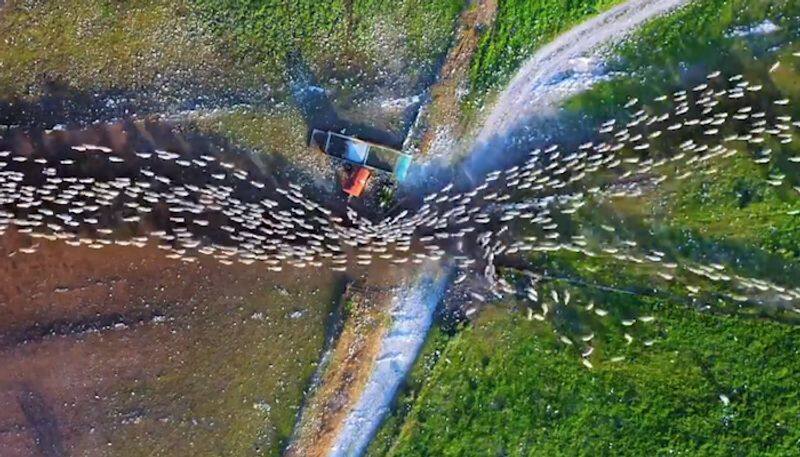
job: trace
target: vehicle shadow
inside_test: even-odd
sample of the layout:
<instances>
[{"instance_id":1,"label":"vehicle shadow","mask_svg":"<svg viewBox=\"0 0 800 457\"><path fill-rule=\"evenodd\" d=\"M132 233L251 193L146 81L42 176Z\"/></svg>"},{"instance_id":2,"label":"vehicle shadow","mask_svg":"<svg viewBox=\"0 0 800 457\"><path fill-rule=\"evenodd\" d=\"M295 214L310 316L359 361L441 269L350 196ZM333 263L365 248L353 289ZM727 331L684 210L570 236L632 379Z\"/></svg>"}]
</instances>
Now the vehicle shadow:
<instances>
[{"instance_id":1,"label":"vehicle shadow","mask_svg":"<svg viewBox=\"0 0 800 457\"><path fill-rule=\"evenodd\" d=\"M307 139L310 139L312 130L316 129L336 132L396 148L402 147L403 138L388 131L346 118L340 114L327 92L300 52L294 52L287 55L287 81L293 101L302 114L308 128Z\"/></svg>"}]
</instances>

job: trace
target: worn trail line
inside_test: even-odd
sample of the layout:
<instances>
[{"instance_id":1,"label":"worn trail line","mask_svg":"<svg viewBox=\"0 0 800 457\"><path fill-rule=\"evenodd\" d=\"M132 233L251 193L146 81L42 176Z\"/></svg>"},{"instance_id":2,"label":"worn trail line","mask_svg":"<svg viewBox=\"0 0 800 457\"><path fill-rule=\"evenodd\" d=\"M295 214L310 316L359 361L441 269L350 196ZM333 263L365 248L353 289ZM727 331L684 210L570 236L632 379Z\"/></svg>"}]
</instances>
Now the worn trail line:
<instances>
[{"instance_id":1,"label":"worn trail line","mask_svg":"<svg viewBox=\"0 0 800 457\"><path fill-rule=\"evenodd\" d=\"M502 137L513 129L516 124L529 118L560 100L559 95L550 95L539 90L560 73L570 70L574 65L573 60L585 56L600 47L621 40L624 36L651 19L689 3L692 0L630 0L573 28L536 52L517 73L505 90L501 93L475 139L473 153L480 153L481 146L487 144L491 138Z\"/></svg>"}]
</instances>

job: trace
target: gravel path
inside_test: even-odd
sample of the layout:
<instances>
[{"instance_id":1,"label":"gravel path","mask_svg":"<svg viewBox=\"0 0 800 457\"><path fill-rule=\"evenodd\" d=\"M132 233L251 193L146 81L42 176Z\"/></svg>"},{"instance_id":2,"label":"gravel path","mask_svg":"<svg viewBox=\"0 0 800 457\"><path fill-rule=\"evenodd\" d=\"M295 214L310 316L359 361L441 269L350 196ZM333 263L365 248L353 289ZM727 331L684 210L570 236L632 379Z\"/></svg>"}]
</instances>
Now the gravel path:
<instances>
[{"instance_id":1,"label":"gravel path","mask_svg":"<svg viewBox=\"0 0 800 457\"><path fill-rule=\"evenodd\" d=\"M363 454L389 410L392 401L398 388L412 366L424 342L432 322L434 312L443 296L448 284L448 274L440 265L432 264L423 269L413 284L405 288L397 297L391 311L392 324L384 339L369 379L358 401L348 417L329 455L333 457L351 457Z\"/></svg>"},{"instance_id":2,"label":"gravel path","mask_svg":"<svg viewBox=\"0 0 800 457\"><path fill-rule=\"evenodd\" d=\"M637 27L657 16L669 12L690 2L692 0L630 0L573 28L536 52L524 65L497 99L478 134L474 144L478 151L493 138L502 137L504 133L510 132L517 124L551 108L570 94L563 91L542 90L552 83L559 75L572 71L597 57L599 48L620 40Z\"/></svg>"}]
</instances>

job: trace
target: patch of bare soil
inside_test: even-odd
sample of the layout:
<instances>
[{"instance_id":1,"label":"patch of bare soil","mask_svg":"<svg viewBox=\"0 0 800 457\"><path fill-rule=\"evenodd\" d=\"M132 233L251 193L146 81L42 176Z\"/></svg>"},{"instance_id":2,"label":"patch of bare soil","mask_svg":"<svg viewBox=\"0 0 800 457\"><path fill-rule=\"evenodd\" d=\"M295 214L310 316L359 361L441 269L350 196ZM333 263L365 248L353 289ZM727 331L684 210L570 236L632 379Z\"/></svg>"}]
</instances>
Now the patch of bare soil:
<instances>
[{"instance_id":1,"label":"patch of bare soil","mask_svg":"<svg viewBox=\"0 0 800 457\"><path fill-rule=\"evenodd\" d=\"M431 102L428 108L429 112L428 127L423 135L420 145L420 153L425 156L437 142L445 141L449 138L458 138L463 131L460 106L461 94L466 92L469 76L470 63L477 47L482 31L490 28L496 16L498 7L497 0L472 0L461 16L455 43L448 52L437 82L431 89Z\"/></svg>"},{"instance_id":2,"label":"patch of bare soil","mask_svg":"<svg viewBox=\"0 0 800 457\"><path fill-rule=\"evenodd\" d=\"M126 246L110 246L99 250L72 247L62 243L43 241L35 254L22 254L17 249L30 243L25 237L11 232L0 239L0 352L0 456L120 455L119 434L156 421L162 429L172 429L173 437L181 436L177 424L189 421L189 426L209 428L203 434L213 436L222 424L193 424L184 416L188 400L180 388L160 404L143 401L140 409L121 410L114 405L128 403L147 393L146 386L175 376L175 370L192 370L192 351L197 352L198 335L206 335L202 322L221 321L235 314L248 298L272 289L277 281L291 289L300 281L307 289L332 283L331 275L321 274L310 280L305 272L288 272L279 276L266 274L261 269L240 265L225 266L206 259L191 265L166 258L154 244L141 248ZM230 380L187 379L191 386L218 381L221 393ZM152 455L172 455L167 447L150 449ZM308 380L286 378L284 383L304 383ZM218 342L223 345L230 335L220 333ZM173 452L189 443L172 443ZM225 366L225 359L212 362Z\"/></svg>"}]
</instances>

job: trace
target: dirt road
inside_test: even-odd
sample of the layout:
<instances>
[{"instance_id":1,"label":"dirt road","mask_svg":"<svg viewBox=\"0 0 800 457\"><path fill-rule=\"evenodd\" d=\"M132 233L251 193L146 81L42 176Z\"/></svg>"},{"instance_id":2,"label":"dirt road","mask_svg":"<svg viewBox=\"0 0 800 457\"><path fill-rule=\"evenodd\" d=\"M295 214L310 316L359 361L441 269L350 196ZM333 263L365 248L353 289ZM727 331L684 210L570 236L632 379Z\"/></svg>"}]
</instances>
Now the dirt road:
<instances>
[{"instance_id":1,"label":"dirt road","mask_svg":"<svg viewBox=\"0 0 800 457\"><path fill-rule=\"evenodd\" d=\"M493 138L502 137L520 122L546 111L570 94L561 91L541 91L542 88L552 83L559 75L568 73L596 58L600 47L619 41L631 31L651 19L687 4L691 0L630 0L573 28L536 52L523 66L498 98L478 133L475 139L473 151L479 151Z\"/></svg>"}]
</instances>

